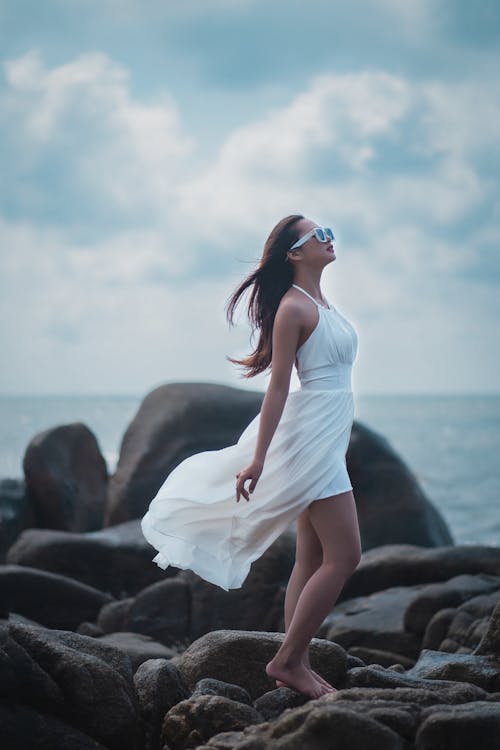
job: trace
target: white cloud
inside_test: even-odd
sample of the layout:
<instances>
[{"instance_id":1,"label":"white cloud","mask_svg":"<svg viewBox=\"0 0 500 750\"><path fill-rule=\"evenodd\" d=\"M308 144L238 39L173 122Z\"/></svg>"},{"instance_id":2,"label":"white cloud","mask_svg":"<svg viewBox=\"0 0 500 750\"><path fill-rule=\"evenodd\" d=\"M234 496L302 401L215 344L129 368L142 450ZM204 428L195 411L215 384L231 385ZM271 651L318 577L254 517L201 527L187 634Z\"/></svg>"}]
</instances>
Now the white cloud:
<instances>
[{"instance_id":1,"label":"white cloud","mask_svg":"<svg viewBox=\"0 0 500 750\"><path fill-rule=\"evenodd\" d=\"M478 91L468 82L452 85L412 81L382 72L320 75L285 106L256 116L254 121L233 130L211 160L200 162L194 141L185 131L177 105L165 91L146 104L132 95L127 71L102 54L85 55L53 69L46 68L36 52L7 63L6 119L36 163L48 149L66 149L68 174L75 175L105 209L120 207L137 218L133 228L120 226L86 243L72 237L72 225L52 227L24 220L2 223L2 318L11 322L4 335L8 363L0 388L63 390L67 387L108 391L119 378L121 392L145 389L164 379L217 380L259 389L265 380L242 381L224 356L249 352L249 330L244 324L234 332L231 346L222 305L242 278L234 259L257 260L268 232L281 216L297 211L335 225L339 258L325 272L324 294L354 321L361 337L357 381L364 391L438 389L466 390L469 383L492 388L494 353L487 353L487 343L499 330L491 315L496 287L490 278L488 291L457 273L471 266L481 244L499 239L494 217L464 243L447 240L445 232L493 198L497 182L484 178L474 159L494 151L500 87L486 84ZM384 168L384 148L399 148L400 157L430 159L425 170ZM223 268L218 281L190 280L201 260ZM361 239L343 239L343 228L355 226ZM318 177L310 166L336 164ZM482 360L471 360L469 342L475 336L474 350Z\"/></svg>"}]
</instances>

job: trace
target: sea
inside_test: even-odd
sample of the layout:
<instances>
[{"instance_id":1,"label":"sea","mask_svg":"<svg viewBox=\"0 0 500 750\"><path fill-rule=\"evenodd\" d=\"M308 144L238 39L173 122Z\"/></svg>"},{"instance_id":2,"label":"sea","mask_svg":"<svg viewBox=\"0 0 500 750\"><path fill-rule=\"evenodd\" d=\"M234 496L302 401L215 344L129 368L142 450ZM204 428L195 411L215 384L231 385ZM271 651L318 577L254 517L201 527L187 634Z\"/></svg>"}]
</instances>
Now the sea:
<instances>
[{"instance_id":1,"label":"sea","mask_svg":"<svg viewBox=\"0 0 500 750\"><path fill-rule=\"evenodd\" d=\"M424 493L440 511L448 525L455 543L500 546L500 395L355 395L355 420L384 436L416 477ZM22 461L27 444L37 433L55 426L81 421L94 433L111 474L115 470L123 434L140 406L143 396L53 396L5 396L0 396L0 478L23 478Z\"/></svg>"}]
</instances>

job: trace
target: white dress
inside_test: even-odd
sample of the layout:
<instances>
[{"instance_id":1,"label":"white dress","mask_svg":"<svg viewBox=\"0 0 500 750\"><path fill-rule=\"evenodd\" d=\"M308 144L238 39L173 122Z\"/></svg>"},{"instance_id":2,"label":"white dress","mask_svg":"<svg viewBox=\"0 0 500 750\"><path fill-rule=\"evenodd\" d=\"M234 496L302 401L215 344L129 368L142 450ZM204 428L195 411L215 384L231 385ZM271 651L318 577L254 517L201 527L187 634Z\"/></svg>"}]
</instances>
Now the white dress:
<instances>
[{"instance_id":1,"label":"white dress","mask_svg":"<svg viewBox=\"0 0 500 750\"><path fill-rule=\"evenodd\" d=\"M225 590L240 588L248 575L251 565L312 501L332 496L352 489L345 459L354 417L354 402L351 381L352 366L358 350L358 336L352 324L332 305L327 309L302 288L294 284L318 306L319 319L315 329L297 351L299 390L289 392L281 417L266 454L263 470L249 501L241 495L236 503L236 475L253 460L258 435L260 412L246 427L236 444L219 450L206 451L192 455L175 467L158 491L141 521L142 533L158 553L152 560L164 570L170 565L194 571L197 575Z\"/></svg>"}]
</instances>

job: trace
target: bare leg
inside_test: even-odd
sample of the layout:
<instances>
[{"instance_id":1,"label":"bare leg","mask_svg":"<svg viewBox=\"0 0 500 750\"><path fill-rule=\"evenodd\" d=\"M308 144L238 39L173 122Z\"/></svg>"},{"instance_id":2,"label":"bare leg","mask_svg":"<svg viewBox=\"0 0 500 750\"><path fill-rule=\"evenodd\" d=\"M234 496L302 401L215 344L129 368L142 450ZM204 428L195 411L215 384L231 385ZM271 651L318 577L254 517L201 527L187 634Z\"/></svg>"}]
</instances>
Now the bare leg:
<instances>
[{"instance_id":1,"label":"bare leg","mask_svg":"<svg viewBox=\"0 0 500 750\"><path fill-rule=\"evenodd\" d=\"M358 564L361 556L361 547L355 502L352 490L333 497L313 502L309 508L310 520L320 540L323 552L323 562L305 584L298 598L296 607L283 642L276 655L266 666L266 672L269 676L284 682L289 686L313 698L318 697L328 691L326 686L319 684L302 663L311 640L332 608L346 581Z\"/></svg>"},{"instance_id":2,"label":"bare leg","mask_svg":"<svg viewBox=\"0 0 500 750\"><path fill-rule=\"evenodd\" d=\"M297 520L296 559L286 590L284 611L285 629L286 633L292 619L299 596L305 584L321 564L323 555L320 539L311 523L309 516L309 508L306 508L299 516ZM302 661L304 665L318 682L324 685L331 691L336 690L324 678L313 670L310 664L308 651L307 650ZM279 680L275 680L278 687L286 684Z\"/></svg>"}]
</instances>

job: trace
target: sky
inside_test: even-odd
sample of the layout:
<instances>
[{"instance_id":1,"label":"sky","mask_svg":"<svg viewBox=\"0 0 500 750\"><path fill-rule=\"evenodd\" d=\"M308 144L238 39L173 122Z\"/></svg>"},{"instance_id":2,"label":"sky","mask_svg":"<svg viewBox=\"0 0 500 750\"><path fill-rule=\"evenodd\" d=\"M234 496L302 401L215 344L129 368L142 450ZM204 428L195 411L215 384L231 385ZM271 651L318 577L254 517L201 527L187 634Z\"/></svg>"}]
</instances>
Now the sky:
<instances>
[{"instance_id":1,"label":"sky","mask_svg":"<svg viewBox=\"0 0 500 750\"><path fill-rule=\"evenodd\" d=\"M265 391L270 373L247 379L227 358L249 355L256 343L242 301L233 328L226 321L225 304L238 285L257 265L269 232L282 217L296 212L335 229L337 259L326 267L321 280L322 293L352 322L358 334L358 353L353 369L353 390L359 394L499 394L500 290L500 7L497 0L350 0L43 0L0 0L0 138L2 173L0 193L0 394L92 394L143 395L165 382L205 381ZM294 371L291 387L299 385Z\"/></svg>"}]
</instances>

